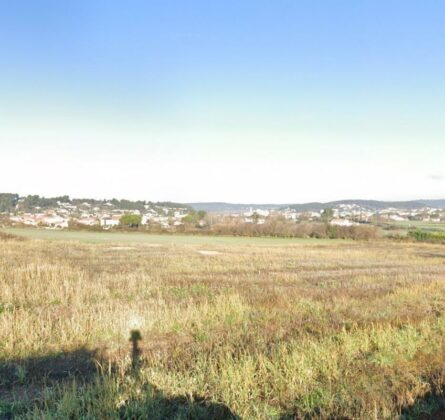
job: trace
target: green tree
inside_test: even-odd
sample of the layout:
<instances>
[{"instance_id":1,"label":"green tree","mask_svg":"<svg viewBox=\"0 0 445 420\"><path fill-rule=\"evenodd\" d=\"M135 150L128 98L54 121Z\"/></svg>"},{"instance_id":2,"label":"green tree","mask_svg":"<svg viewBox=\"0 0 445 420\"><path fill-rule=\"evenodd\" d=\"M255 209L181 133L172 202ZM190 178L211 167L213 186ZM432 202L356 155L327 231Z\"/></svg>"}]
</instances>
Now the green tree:
<instances>
[{"instance_id":1,"label":"green tree","mask_svg":"<svg viewBox=\"0 0 445 420\"><path fill-rule=\"evenodd\" d=\"M260 215L256 212L253 212L252 217L254 223L257 224L259 219L260 219Z\"/></svg>"},{"instance_id":2,"label":"green tree","mask_svg":"<svg viewBox=\"0 0 445 420\"><path fill-rule=\"evenodd\" d=\"M13 210L14 210L19 198L18 194L5 193L1 193L0 196L0 213L3 212L9 212Z\"/></svg>"},{"instance_id":3,"label":"green tree","mask_svg":"<svg viewBox=\"0 0 445 420\"><path fill-rule=\"evenodd\" d=\"M205 211L201 210L197 212L194 210L192 210L182 219L183 223L190 224L192 224L196 226L199 226L199 222L203 220L207 214Z\"/></svg>"},{"instance_id":4,"label":"green tree","mask_svg":"<svg viewBox=\"0 0 445 420\"><path fill-rule=\"evenodd\" d=\"M142 218L140 215L134 214L124 214L120 219L121 226L122 225L128 227L137 227L140 225Z\"/></svg>"},{"instance_id":5,"label":"green tree","mask_svg":"<svg viewBox=\"0 0 445 420\"><path fill-rule=\"evenodd\" d=\"M327 222L328 222L333 219L334 215L334 210L331 208L327 208L325 209L324 209L321 215L321 217L322 221Z\"/></svg>"}]
</instances>

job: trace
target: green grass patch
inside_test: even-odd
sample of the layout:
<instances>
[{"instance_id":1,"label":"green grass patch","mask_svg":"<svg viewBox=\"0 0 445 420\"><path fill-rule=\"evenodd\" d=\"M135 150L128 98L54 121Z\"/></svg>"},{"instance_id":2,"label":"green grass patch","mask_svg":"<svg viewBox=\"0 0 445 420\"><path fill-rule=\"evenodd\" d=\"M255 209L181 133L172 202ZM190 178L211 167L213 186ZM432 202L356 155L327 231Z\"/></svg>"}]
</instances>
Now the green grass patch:
<instances>
[{"instance_id":1,"label":"green grass patch","mask_svg":"<svg viewBox=\"0 0 445 420\"><path fill-rule=\"evenodd\" d=\"M2 228L3 232L31 239L44 240L78 241L85 243L130 243L153 244L204 244L239 245L262 245L269 246L273 245L298 244L332 244L334 240L327 239L305 238L281 238L259 237L239 237L225 236L197 235L163 234L153 234L141 232L99 232L56 230L33 228ZM338 240L338 242L345 243L347 240Z\"/></svg>"},{"instance_id":2,"label":"green grass patch","mask_svg":"<svg viewBox=\"0 0 445 420\"><path fill-rule=\"evenodd\" d=\"M408 232L408 236L420 242L432 242L445 243L445 231L429 231L417 229L417 230Z\"/></svg>"}]
</instances>

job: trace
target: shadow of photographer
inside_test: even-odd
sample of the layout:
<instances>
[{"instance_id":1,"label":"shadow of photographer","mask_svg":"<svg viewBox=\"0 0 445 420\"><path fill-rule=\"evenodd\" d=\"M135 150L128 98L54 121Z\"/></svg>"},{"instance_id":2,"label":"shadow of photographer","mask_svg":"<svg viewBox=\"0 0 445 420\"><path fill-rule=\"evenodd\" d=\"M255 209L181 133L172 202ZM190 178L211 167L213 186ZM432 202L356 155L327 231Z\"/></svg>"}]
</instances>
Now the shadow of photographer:
<instances>
[{"instance_id":1,"label":"shadow of photographer","mask_svg":"<svg viewBox=\"0 0 445 420\"><path fill-rule=\"evenodd\" d=\"M107 361L99 350L91 350L83 347L67 352L62 352L36 357L9 359L0 359L0 420L12 419L16 416L15 408L18 401L21 406L25 405L30 410L41 400L44 389L66 384L75 380L80 387L93 383L96 387L104 383L100 366L109 365L109 371L111 375L116 374L117 367ZM199 395L181 395L167 396L156 385L141 381L141 393L136 400L128 399L115 409L116 418L185 419L214 419L218 420L239 419L225 404L213 402ZM130 336L130 344L131 368L124 374L138 380L143 363L140 344L142 337L139 330L132 330Z\"/></svg>"}]
</instances>

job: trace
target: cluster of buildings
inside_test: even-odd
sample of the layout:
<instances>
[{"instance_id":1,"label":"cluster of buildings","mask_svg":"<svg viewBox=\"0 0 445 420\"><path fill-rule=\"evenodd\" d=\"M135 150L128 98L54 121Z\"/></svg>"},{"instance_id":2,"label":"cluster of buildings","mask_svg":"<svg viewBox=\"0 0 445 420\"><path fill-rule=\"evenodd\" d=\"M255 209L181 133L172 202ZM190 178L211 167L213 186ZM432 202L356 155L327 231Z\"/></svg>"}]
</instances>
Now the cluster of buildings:
<instances>
[{"instance_id":1,"label":"cluster of buildings","mask_svg":"<svg viewBox=\"0 0 445 420\"><path fill-rule=\"evenodd\" d=\"M415 209L400 209L391 207L380 209L372 209L363 207L357 204L339 204L329 209L326 215L325 210L313 211L315 210L301 211L291 208L276 210L268 210L251 208L246 212L230 215L233 217L242 218L245 223L265 224L269 217L283 216L286 220L297 222L310 221L316 222L317 221L328 220L330 224L340 226L352 226L359 223L372 223L421 221L425 222L438 223L445 220L445 211L441 209L431 208L427 207Z\"/></svg>"},{"instance_id":2,"label":"cluster of buildings","mask_svg":"<svg viewBox=\"0 0 445 420\"><path fill-rule=\"evenodd\" d=\"M19 206L12 212L7 215L11 224L60 229L75 225L94 227L96 226L106 230L120 225L122 216L128 213L139 216L141 225L157 225L163 229L175 228L184 224L183 220L192 210L187 207L174 207L152 203L140 205L138 209L122 209L116 203L104 202L98 204L65 202L57 201L57 205L42 209L37 206L27 211L21 210ZM329 209L316 211L299 211L294 208L273 209L257 208L252 208L230 215L243 223L262 225L272 218L280 217L296 223L307 221L328 221L331 225L344 226L352 226L359 223L384 223L418 221L436 223L445 222L445 210L427 207L410 209L387 208L375 209L368 208L355 204L338 204ZM200 224L204 223L201 219Z\"/></svg>"},{"instance_id":3,"label":"cluster of buildings","mask_svg":"<svg viewBox=\"0 0 445 420\"><path fill-rule=\"evenodd\" d=\"M267 218L270 216L271 212L268 210L259 209L255 209L255 211L252 207L249 211L243 213L244 222L247 223L252 224L250 223L260 224L260 225L265 223Z\"/></svg>"},{"instance_id":4,"label":"cluster of buildings","mask_svg":"<svg viewBox=\"0 0 445 420\"><path fill-rule=\"evenodd\" d=\"M363 207L357 204L339 204L331 209L332 213L330 219L330 223L334 225L345 226L351 226L358 223L387 222L401 222L418 221L438 223L445 219L445 214L444 210L426 207L418 209L402 209L390 207L381 209L372 209ZM292 209L287 209L283 211L284 218L298 221L307 220L316 221L322 219L324 215L324 210L320 211L299 212Z\"/></svg>"},{"instance_id":5,"label":"cluster of buildings","mask_svg":"<svg viewBox=\"0 0 445 420\"><path fill-rule=\"evenodd\" d=\"M143 210L132 210L120 209L110 203L106 203L100 206L93 206L87 202L77 205L62 202L58 202L57 205L49 209L42 209L37 207L28 212L21 211L17 211L9 215L9 222L16 225L22 225L60 229L68 228L70 224L88 226L99 226L103 229L109 229L120 225L122 216L129 213L140 216L141 220L140 224L145 225L152 223L158 224L163 228L169 228L173 226L179 226L183 224L182 220L188 213L187 208L178 208L154 205L145 205Z\"/></svg>"}]
</instances>

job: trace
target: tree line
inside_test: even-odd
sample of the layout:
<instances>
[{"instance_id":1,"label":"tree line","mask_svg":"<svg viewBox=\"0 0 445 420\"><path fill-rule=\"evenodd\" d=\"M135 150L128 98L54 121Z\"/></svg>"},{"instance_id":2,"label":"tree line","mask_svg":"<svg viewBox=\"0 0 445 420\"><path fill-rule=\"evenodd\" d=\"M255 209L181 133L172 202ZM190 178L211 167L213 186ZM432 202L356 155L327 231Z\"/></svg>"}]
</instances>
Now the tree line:
<instances>
[{"instance_id":1,"label":"tree line","mask_svg":"<svg viewBox=\"0 0 445 420\"><path fill-rule=\"evenodd\" d=\"M37 208L46 209L57 207L59 202L61 202L79 206L86 203L93 207L101 207L108 203L119 209L128 210L136 210L143 211L147 205L150 206L167 207L189 209L188 205L182 203L168 202L157 202L138 200L134 201L125 199L118 199L114 198L110 200L102 199L80 198L71 198L67 195L58 196L49 198L37 195L29 195L22 197L15 193L0 193L0 213L5 212L12 212L17 209L23 211L31 211Z\"/></svg>"}]
</instances>

